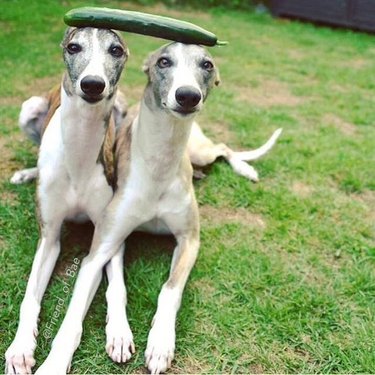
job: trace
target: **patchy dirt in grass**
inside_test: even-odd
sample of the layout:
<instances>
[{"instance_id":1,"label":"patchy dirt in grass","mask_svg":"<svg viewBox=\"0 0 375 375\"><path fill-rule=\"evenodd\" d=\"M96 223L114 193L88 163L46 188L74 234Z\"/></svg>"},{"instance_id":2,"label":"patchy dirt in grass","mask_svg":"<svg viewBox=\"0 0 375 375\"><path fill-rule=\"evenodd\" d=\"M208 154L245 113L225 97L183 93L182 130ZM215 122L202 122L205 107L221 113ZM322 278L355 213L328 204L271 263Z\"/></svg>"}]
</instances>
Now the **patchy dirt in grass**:
<instances>
[{"instance_id":1,"label":"patchy dirt in grass","mask_svg":"<svg viewBox=\"0 0 375 375\"><path fill-rule=\"evenodd\" d=\"M18 201L18 195L14 192L12 192L8 190L4 190L0 192L0 200L1 202L6 204L9 206L15 206Z\"/></svg>"},{"instance_id":2,"label":"patchy dirt in grass","mask_svg":"<svg viewBox=\"0 0 375 375\"><path fill-rule=\"evenodd\" d=\"M306 57L306 53L299 49L291 49L287 51L287 54L290 59L296 61L294 62L298 62L304 60Z\"/></svg>"},{"instance_id":3,"label":"patchy dirt in grass","mask_svg":"<svg viewBox=\"0 0 375 375\"><path fill-rule=\"evenodd\" d=\"M229 223L237 223L261 229L265 229L266 225L265 221L261 215L252 213L248 210L244 208L218 208L207 205L199 207L200 217L203 225L219 225Z\"/></svg>"},{"instance_id":4,"label":"patchy dirt in grass","mask_svg":"<svg viewBox=\"0 0 375 375\"><path fill-rule=\"evenodd\" d=\"M291 189L291 191L295 194L300 197L305 198L309 197L314 191L314 188L300 181L296 181L292 184Z\"/></svg>"},{"instance_id":5,"label":"patchy dirt in grass","mask_svg":"<svg viewBox=\"0 0 375 375\"><path fill-rule=\"evenodd\" d=\"M355 200L365 205L366 207L367 214L366 216L371 224L374 225L375 221L375 193L374 191L366 190L361 193L357 194L352 194L351 193L350 198Z\"/></svg>"},{"instance_id":6,"label":"patchy dirt in grass","mask_svg":"<svg viewBox=\"0 0 375 375\"><path fill-rule=\"evenodd\" d=\"M201 358L195 358L192 354L191 356L187 356L179 359L179 362L181 362L181 367L176 364L177 363L172 363L172 367L169 371L170 373L179 374L202 374L209 373L211 369L210 365L204 363Z\"/></svg>"},{"instance_id":7,"label":"patchy dirt in grass","mask_svg":"<svg viewBox=\"0 0 375 375\"><path fill-rule=\"evenodd\" d=\"M350 197L356 200L364 203L370 207L374 209L375 209L375 191L367 190L364 191L360 193L353 194L352 193Z\"/></svg>"},{"instance_id":8,"label":"patchy dirt in grass","mask_svg":"<svg viewBox=\"0 0 375 375\"><path fill-rule=\"evenodd\" d=\"M179 11L170 7L167 7L166 5L159 3L157 5L145 8L145 10L149 13L160 14L164 14L171 17L178 18L184 20L186 20L186 16L187 12L185 11ZM211 17L210 13L207 13L194 9L194 18L199 18L203 20L209 20L212 18ZM138 7L134 9L139 11L139 6L136 6ZM203 24L202 27L204 26Z\"/></svg>"},{"instance_id":9,"label":"patchy dirt in grass","mask_svg":"<svg viewBox=\"0 0 375 375\"><path fill-rule=\"evenodd\" d=\"M203 131L205 135L209 138L215 143L225 143L228 147L235 148L239 147L238 143L234 134L230 129L230 125L224 122L218 122L206 121L203 115L197 119L197 120Z\"/></svg>"},{"instance_id":10,"label":"patchy dirt in grass","mask_svg":"<svg viewBox=\"0 0 375 375\"><path fill-rule=\"evenodd\" d=\"M235 88L237 95L238 100L246 102L250 104L255 105L260 107L283 106L295 106L301 104L304 100L301 98L293 95L286 84L273 80L264 81L257 87L245 86L247 87L241 86Z\"/></svg>"},{"instance_id":11,"label":"patchy dirt in grass","mask_svg":"<svg viewBox=\"0 0 375 375\"><path fill-rule=\"evenodd\" d=\"M20 88L24 94L24 96L20 104L25 100L32 96L40 96L44 95L50 91L54 87L60 83L63 71L63 69L61 73L55 76L49 76L40 78L36 78L32 80L23 83Z\"/></svg>"},{"instance_id":12,"label":"patchy dirt in grass","mask_svg":"<svg viewBox=\"0 0 375 375\"><path fill-rule=\"evenodd\" d=\"M135 105L135 104L139 103L142 97L145 87L145 85L137 85L133 86L121 85L120 89L125 96L126 99L129 106Z\"/></svg>"},{"instance_id":13,"label":"patchy dirt in grass","mask_svg":"<svg viewBox=\"0 0 375 375\"><path fill-rule=\"evenodd\" d=\"M357 58L355 58L347 60L342 61L340 65L341 65L348 68L358 70L365 68L369 66L369 61L370 60L359 57Z\"/></svg>"},{"instance_id":14,"label":"patchy dirt in grass","mask_svg":"<svg viewBox=\"0 0 375 375\"><path fill-rule=\"evenodd\" d=\"M7 137L0 137L0 160L2 161L0 165L0 182L6 181L11 177L13 173L21 167L18 162L14 161L14 154L12 148L12 144L16 142L22 142L23 138L22 133L18 133Z\"/></svg>"},{"instance_id":15,"label":"patchy dirt in grass","mask_svg":"<svg viewBox=\"0 0 375 375\"><path fill-rule=\"evenodd\" d=\"M21 96L11 96L9 97L0 97L0 106L7 106L5 107L14 106L21 106L23 99Z\"/></svg>"},{"instance_id":16,"label":"patchy dirt in grass","mask_svg":"<svg viewBox=\"0 0 375 375\"><path fill-rule=\"evenodd\" d=\"M254 364L249 366L249 373L254 374L265 374L266 372L263 366L259 364Z\"/></svg>"},{"instance_id":17,"label":"patchy dirt in grass","mask_svg":"<svg viewBox=\"0 0 375 375\"><path fill-rule=\"evenodd\" d=\"M211 280L203 279L198 279L196 280L192 280L191 279L190 284L192 288L196 288L201 293L208 297L212 297L215 293L217 289L214 284Z\"/></svg>"},{"instance_id":18,"label":"patchy dirt in grass","mask_svg":"<svg viewBox=\"0 0 375 375\"><path fill-rule=\"evenodd\" d=\"M286 347L284 350L284 353L289 360L293 361L297 360L296 361L304 360L302 361L310 362L311 361L311 357L309 353L303 349L297 348Z\"/></svg>"},{"instance_id":19,"label":"patchy dirt in grass","mask_svg":"<svg viewBox=\"0 0 375 375\"><path fill-rule=\"evenodd\" d=\"M323 121L329 125L333 126L337 129L343 134L347 136L352 136L356 134L357 132L357 127L353 124L345 121L339 117L335 115L331 114L328 114L323 117Z\"/></svg>"}]
</instances>

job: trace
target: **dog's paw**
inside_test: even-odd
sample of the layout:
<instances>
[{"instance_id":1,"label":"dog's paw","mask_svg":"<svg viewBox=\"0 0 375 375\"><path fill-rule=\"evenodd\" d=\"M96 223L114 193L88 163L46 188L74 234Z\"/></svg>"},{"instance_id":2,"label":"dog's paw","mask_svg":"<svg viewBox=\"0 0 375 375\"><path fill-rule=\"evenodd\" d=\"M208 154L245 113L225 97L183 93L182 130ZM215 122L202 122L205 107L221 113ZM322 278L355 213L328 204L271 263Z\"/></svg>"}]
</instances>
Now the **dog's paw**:
<instances>
[{"instance_id":1,"label":"dog's paw","mask_svg":"<svg viewBox=\"0 0 375 375\"><path fill-rule=\"evenodd\" d=\"M164 372L171 367L171 364L174 357L175 343L175 333L174 329L164 329L160 326L154 325L149 334L147 348L145 354L145 359L146 365L151 374L159 374Z\"/></svg>"},{"instance_id":2,"label":"dog's paw","mask_svg":"<svg viewBox=\"0 0 375 375\"><path fill-rule=\"evenodd\" d=\"M36 168L32 168L30 169L26 169L15 172L9 181L13 184L21 184L32 181L33 180L37 177L37 172Z\"/></svg>"},{"instance_id":3,"label":"dog's paw","mask_svg":"<svg viewBox=\"0 0 375 375\"><path fill-rule=\"evenodd\" d=\"M47 357L47 358L43 363L37 370L34 375L66 375L70 370L70 362L67 366L61 363L53 358Z\"/></svg>"},{"instance_id":4,"label":"dog's paw","mask_svg":"<svg viewBox=\"0 0 375 375\"><path fill-rule=\"evenodd\" d=\"M106 344L106 351L110 358L115 362L120 363L124 363L130 360L131 356L135 353L135 348L133 340L133 335L128 324L121 324L123 325L122 329L118 324L112 324L111 320L107 323L106 330L107 341Z\"/></svg>"},{"instance_id":5,"label":"dog's paw","mask_svg":"<svg viewBox=\"0 0 375 375\"><path fill-rule=\"evenodd\" d=\"M7 350L5 354L5 374L32 374L32 368L35 364L35 360L33 355L35 348L35 341L28 344L26 340L15 340L10 346Z\"/></svg>"},{"instance_id":6,"label":"dog's paw","mask_svg":"<svg viewBox=\"0 0 375 375\"><path fill-rule=\"evenodd\" d=\"M234 157L232 161L231 159L231 164L233 168L236 173L245 177L254 182L258 182L259 180L258 174L254 167L253 167L244 161L241 160L237 158L235 160Z\"/></svg>"}]
</instances>

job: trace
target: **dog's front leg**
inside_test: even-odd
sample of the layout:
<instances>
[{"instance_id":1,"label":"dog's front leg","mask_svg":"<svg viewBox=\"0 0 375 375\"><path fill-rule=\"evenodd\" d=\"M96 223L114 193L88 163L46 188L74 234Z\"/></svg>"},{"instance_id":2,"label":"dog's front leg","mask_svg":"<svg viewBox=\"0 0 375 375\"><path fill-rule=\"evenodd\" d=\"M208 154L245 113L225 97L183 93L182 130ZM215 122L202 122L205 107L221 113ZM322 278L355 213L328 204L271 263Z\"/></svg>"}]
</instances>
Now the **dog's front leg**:
<instances>
[{"instance_id":1,"label":"dog's front leg","mask_svg":"<svg viewBox=\"0 0 375 375\"><path fill-rule=\"evenodd\" d=\"M60 328L53 341L51 350L47 358L42 365L35 374L65 374L69 371L71 362L74 352L79 344L82 332L82 323L91 302L100 283L102 274L102 269L114 254L114 253L120 249L121 244L110 243L102 245L95 249L90 250L89 255L84 258L75 285L72 297L65 317Z\"/></svg>"},{"instance_id":2,"label":"dog's front leg","mask_svg":"<svg viewBox=\"0 0 375 375\"><path fill-rule=\"evenodd\" d=\"M126 309L127 299L125 283L124 284L123 268L124 244L121 248L106 266L106 272L108 279L108 285L106 293L107 305L107 317L106 334L107 338L106 343L106 351L113 361L118 363L128 361L134 353L135 349L133 341L133 337L127 318Z\"/></svg>"},{"instance_id":3,"label":"dog's front leg","mask_svg":"<svg viewBox=\"0 0 375 375\"><path fill-rule=\"evenodd\" d=\"M199 248L199 227L198 220L196 217L196 226L188 233L181 234L177 236L177 245L174 251L170 274L168 280L163 286L158 298L157 310L153 320L151 329L148 338L147 348L145 354L146 365L152 374L158 374L165 371L169 368L174 357L175 341L175 328L176 316L180 306L183 291L189 275L197 257ZM175 233L172 227L169 225L170 229Z\"/></svg>"},{"instance_id":4,"label":"dog's front leg","mask_svg":"<svg viewBox=\"0 0 375 375\"><path fill-rule=\"evenodd\" d=\"M9 374L27 374L31 373L31 368L35 365L34 352L36 345L36 338L38 333L37 324L40 308L41 301L49 281L57 259L60 252L60 247L59 236L62 219L57 219L50 225L45 224L42 230L42 236L33 263L24 298L20 308L20 316L19 323L16 335L12 343L5 353L6 363L5 373Z\"/></svg>"}]
</instances>

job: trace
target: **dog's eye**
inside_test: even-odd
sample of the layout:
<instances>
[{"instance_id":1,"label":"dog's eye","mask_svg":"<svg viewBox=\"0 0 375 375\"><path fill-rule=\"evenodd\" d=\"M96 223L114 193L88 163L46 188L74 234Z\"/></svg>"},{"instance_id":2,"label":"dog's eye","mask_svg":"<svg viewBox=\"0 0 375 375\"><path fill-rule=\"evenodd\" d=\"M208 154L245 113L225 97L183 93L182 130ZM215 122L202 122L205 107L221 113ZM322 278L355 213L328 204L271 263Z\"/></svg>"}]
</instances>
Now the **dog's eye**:
<instances>
[{"instance_id":1,"label":"dog's eye","mask_svg":"<svg viewBox=\"0 0 375 375\"><path fill-rule=\"evenodd\" d=\"M171 66L172 64L171 60L167 58L163 57L161 58L157 61L157 64L160 69L161 68L167 68Z\"/></svg>"},{"instance_id":2,"label":"dog's eye","mask_svg":"<svg viewBox=\"0 0 375 375\"><path fill-rule=\"evenodd\" d=\"M74 54L79 53L82 49L82 48L79 44L73 43L69 43L67 46L67 50L70 54Z\"/></svg>"},{"instance_id":3,"label":"dog's eye","mask_svg":"<svg viewBox=\"0 0 375 375\"><path fill-rule=\"evenodd\" d=\"M122 57L124 54L124 49L120 46L112 46L109 48L109 52L112 56L117 57Z\"/></svg>"},{"instance_id":4,"label":"dog's eye","mask_svg":"<svg viewBox=\"0 0 375 375\"><path fill-rule=\"evenodd\" d=\"M202 63L202 68L208 71L212 71L214 67L213 63L210 61L207 60Z\"/></svg>"}]
</instances>

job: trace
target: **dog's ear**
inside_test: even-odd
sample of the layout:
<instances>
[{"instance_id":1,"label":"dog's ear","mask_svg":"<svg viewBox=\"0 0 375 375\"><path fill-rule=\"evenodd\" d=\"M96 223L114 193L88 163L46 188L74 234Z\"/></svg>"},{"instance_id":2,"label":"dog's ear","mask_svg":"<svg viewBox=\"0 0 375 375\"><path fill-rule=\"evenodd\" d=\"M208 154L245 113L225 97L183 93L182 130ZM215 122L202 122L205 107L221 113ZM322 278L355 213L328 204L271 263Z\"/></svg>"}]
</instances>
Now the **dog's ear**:
<instances>
[{"instance_id":1,"label":"dog's ear","mask_svg":"<svg viewBox=\"0 0 375 375\"><path fill-rule=\"evenodd\" d=\"M153 53L151 53L144 61L142 66L142 70L149 78L150 76L150 68L153 55Z\"/></svg>"},{"instance_id":2,"label":"dog's ear","mask_svg":"<svg viewBox=\"0 0 375 375\"><path fill-rule=\"evenodd\" d=\"M117 36L119 41L124 48L124 51L127 59L128 57L129 59L130 53L129 49L127 45L122 37L121 33L119 31L112 29L110 30Z\"/></svg>"},{"instance_id":3,"label":"dog's ear","mask_svg":"<svg viewBox=\"0 0 375 375\"><path fill-rule=\"evenodd\" d=\"M148 76L149 80L151 80L151 67L156 64L157 61L160 56L163 52L169 45L174 43L170 43L164 45L157 50L150 53L146 59L144 61L142 67L143 72Z\"/></svg>"},{"instance_id":4,"label":"dog's ear","mask_svg":"<svg viewBox=\"0 0 375 375\"><path fill-rule=\"evenodd\" d=\"M61 48L65 48L69 42L72 37L75 33L77 29L78 28L72 27L68 27L65 31L63 39L60 45Z\"/></svg>"},{"instance_id":5,"label":"dog's ear","mask_svg":"<svg viewBox=\"0 0 375 375\"><path fill-rule=\"evenodd\" d=\"M219 86L221 84L221 80L219 70L217 66L215 66L215 80L214 82L215 86Z\"/></svg>"}]
</instances>

